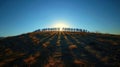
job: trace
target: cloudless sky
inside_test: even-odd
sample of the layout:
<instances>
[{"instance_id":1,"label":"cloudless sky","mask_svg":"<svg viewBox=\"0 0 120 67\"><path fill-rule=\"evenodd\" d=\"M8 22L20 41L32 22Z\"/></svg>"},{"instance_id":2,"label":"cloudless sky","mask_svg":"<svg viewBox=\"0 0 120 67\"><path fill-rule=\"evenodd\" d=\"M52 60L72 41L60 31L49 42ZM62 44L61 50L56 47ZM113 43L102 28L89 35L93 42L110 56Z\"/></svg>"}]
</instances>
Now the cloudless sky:
<instances>
[{"instance_id":1,"label":"cloudless sky","mask_svg":"<svg viewBox=\"0 0 120 67\"><path fill-rule=\"evenodd\" d=\"M9 36L18 35L24 33L31 32L37 29L46 28L44 27L49 27L54 24L54 21L60 20L64 21L68 21L66 23L70 25L72 29L73 28L79 28L86 29L90 31L97 31L105 33L118 34L120 34L120 0L0 0L0 36Z\"/></svg>"}]
</instances>

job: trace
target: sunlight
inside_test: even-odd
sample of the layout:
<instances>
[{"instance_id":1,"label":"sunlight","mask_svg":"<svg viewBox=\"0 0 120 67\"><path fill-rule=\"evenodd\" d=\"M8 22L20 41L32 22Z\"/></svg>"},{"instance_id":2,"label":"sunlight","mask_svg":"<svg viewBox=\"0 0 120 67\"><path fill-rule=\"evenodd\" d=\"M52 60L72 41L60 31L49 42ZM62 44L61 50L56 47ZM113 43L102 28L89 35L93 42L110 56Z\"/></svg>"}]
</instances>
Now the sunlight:
<instances>
[{"instance_id":1,"label":"sunlight","mask_svg":"<svg viewBox=\"0 0 120 67\"><path fill-rule=\"evenodd\" d=\"M65 21L56 21L54 25L53 26L53 27L60 28L60 31L62 31L62 28L68 28L69 27L68 23L67 25Z\"/></svg>"}]
</instances>

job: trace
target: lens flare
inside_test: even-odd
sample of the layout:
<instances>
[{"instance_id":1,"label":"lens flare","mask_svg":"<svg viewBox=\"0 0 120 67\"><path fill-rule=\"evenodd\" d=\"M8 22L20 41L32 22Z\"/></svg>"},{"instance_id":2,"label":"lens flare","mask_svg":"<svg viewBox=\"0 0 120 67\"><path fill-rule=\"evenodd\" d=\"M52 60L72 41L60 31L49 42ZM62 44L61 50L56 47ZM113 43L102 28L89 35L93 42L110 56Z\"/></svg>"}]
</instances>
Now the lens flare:
<instances>
[{"instance_id":1,"label":"lens flare","mask_svg":"<svg viewBox=\"0 0 120 67\"><path fill-rule=\"evenodd\" d=\"M62 28L68 28L69 27L68 23L67 25L65 21L56 21L54 25L53 26L53 27L60 28L60 31L62 31Z\"/></svg>"}]
</instances>

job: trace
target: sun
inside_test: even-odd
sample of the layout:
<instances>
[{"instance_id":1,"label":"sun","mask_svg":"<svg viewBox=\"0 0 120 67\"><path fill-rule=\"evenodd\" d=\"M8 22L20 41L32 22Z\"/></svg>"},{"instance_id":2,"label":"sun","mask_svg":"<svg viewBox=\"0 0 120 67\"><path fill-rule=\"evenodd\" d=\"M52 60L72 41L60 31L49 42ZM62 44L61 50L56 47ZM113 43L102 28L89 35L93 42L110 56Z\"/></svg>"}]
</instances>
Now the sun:
<instances>
[{"instance_id":1,"label":"sun","mask_svg":"<svg viewBox=\"0 0 120 67\"><path fill-rule=\"evenodd\" d=\"M60 28L60 31L62 31L62 28L68 28L69 27L68 23L67 25L65 21L56 21L54 25L53 26L53 27Z\"/></svg>"}]
</instances>

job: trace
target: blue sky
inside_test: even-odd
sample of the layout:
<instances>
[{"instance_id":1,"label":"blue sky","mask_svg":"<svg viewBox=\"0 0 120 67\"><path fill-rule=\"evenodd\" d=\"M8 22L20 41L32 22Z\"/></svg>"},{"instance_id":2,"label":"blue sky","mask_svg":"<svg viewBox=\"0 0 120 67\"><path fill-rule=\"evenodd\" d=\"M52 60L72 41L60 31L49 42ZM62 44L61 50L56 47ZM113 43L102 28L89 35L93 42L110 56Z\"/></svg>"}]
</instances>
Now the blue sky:
<instances>
[{"instance_id":1,"label":"blue sky","mask_svg":"<svg viewBox=\"0 0 120 67\"><path fill-rule=\"evenodd\" d=\"M67 21L66 23L75 28L81 28L86 29L90 31L97 31L105 33L118 34L120 34L120 0L0 0L0 36L9 36L18 35L24 33L31 32L37 29L40 29L46 27L51 27L49 26L54 24L54 22L52 21L61 20Z\"/></svg>"}]
</instances>

